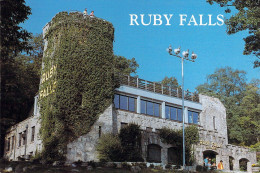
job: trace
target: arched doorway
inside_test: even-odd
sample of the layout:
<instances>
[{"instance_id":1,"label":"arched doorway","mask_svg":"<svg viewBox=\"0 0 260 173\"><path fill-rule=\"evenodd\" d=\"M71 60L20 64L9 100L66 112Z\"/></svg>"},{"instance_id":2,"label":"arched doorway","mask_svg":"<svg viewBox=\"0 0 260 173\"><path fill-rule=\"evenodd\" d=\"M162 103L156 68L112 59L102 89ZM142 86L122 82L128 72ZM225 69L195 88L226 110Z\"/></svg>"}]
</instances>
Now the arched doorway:
<instances>
[{"instance_id":1,"label":"arched doorway","mask_svg":"<svg viewBox=\"0 0 260 173\"><path fill-rule=\"evenodd\" d=\"M216 165L216 155L218 155L218 153L214 151L210 150L205 150L203 153L203 160L206 158L210 159L207 161L211 162L211 164L212 166L214 162Z\"/></svg>"},{"instance_id":2,"label":"arched doorway","mask_svg":"<svg viewBox=\"0 0 260 173\"><path fill-rule=\"evenodd\" d=\"M239 161L239 165L240 171L247 171L247 162L249 162L249 160L245 158L241 158Z\"/></svg>"},{"instance_id":3,"label":"arched doorway","mask_svg":"<svg viewBox=\"0 0 260 173\"><path fill-rule=\"evenodd\" d=\"M234 162L234 158L231 156L229 156L229 164L230 170L233 170Z\"/></svg>"},{"instance_id":4,"label":"arched doorway","mask_svg":"<svg viewBox=\"0 0 260 173\"><path fill-rule=\"evenodd\" d=\"M149 144L147 147L147 161L150 162L160 163L161 161L161 146L160 146L156 144Z\"/></svg>"},{"instance_id":5,"label":"arched doorway","mask_svg":"<svg viewBox=\"0 0 260 173\"><path fill-rule=\"evenodd\" d=\"M168 148L168 163L170 164L177 165L181 165L182 163L182 150L180 148L176 147L172 147Z\"/></svg>"}]
</instances>

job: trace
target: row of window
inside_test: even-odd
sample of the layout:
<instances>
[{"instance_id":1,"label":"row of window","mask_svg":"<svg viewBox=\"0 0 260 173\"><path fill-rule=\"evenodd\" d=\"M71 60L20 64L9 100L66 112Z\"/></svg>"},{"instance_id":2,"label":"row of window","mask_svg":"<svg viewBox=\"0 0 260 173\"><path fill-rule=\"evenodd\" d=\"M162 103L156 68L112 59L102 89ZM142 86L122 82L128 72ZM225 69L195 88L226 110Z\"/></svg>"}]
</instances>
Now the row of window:
<instances>
[{"instance_id":1,"label":"row of window","mask_svg":"<svg viewBox=\"0 0 260 173\"><path fill-rule=\"evenodd\" d=\"M18 147L23 146L21 145L26 145L27 137L27 132L26 130L23 132L19 133L18 142ZM14 146L14 142L15 138L13 135L11 138L10 136L7 140L7 151L13 150ZM35 137L35 127L34 125L31 129L31 142L33 142Z\"/></svg>"},{"instance_id":2,"label":"row of window","mask_svg":"<svg viewBox=\"0 0 260 173\"><path fill-rule=\"evenodd\" d=\"M116 108L133 112L136 112L136 98L133 97L116 94L115 93L114 102L115 108ZM141 99L141 113L144 114L153 116L158 117L162 116L160 115L161 105L158 103L153 102ZM165 113L166 119L168 119L182 122L182 108L180 108L169 106L165 106ZM191 123L198 124L198 112L188 111L188 123Z\"/></svg>"}]
</instances>

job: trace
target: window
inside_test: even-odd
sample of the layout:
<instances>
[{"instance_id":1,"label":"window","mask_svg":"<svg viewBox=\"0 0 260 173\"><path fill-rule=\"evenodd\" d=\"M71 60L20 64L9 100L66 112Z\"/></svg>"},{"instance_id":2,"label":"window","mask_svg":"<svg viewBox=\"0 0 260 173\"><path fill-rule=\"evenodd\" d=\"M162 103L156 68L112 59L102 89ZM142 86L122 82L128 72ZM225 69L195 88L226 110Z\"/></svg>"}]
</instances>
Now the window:
<instances>
[{"instance_id":1,"label":"window","mask_svg":"<svg viewBox=\"0 0 260 173\"><path fill-rule=\"evenodd\" d=\"M121 109L123 110L127 110L132 112L136 112L136 99L132 97L121 95L115 94L114 101L115 108Z\"/></svg>"},{"instance_id":2,"label":"window","mask_svg":"<svg viewBox=\"0 0 260 173\"><path fill-rule=\"evenodd\" d=\"M10 151L10 136L7 141L7 151Z\"/></svg>"},{"instance_id":3,"label":"window","mask_svg":"<svg viewBox=\"0 0 260 173\"><path fill-rule=\"evenodd\" d=\"M189 111L188 114L188 123L193 123L192 115L193 113Z\"/></svg>"},{"instance_id":4,"label":"window","mask_svg":"<svg viewBox=\"0 0 260 173\"><path fill-rule=\"evenodd\" d=\"M182 123L182 115L183 117L182 113L182 109L178 108L177 111L178 121L181 121Z\"/></svg>"},{"instance_id":5,"label":"window","mask_svg":"<svg viewBox=\"0 0 260 173\"><path fill-rule=\"evenodd\" d=\"M12 143L11 148L13 151L14 145L14 136L12 136Z\"/></svg>"},{"instance_id":6,"label":"window","mask_svg":"<svg viewBox=\"0 0 260 173\"><path fill-rule=\"evenodd\" d=\"M153 144L149 144L147 147L147 161L150 162L160 163L161 161L161 147L159 145Z\"/></svg>"},{"instance_id":7,"label":"window","mask_svg":"<svg viewBox=\"0 0 260 173\"><path fill-rule=\"evenodd\" d=\"M32 129L31 141L33 142L34 141L35 131L35 126L33 126Z\"/></svg>"},{"instance_id":8,"label":"window","mask_svg":"<svg viewBox=\"0 0 260 173\"><path fill-rule=\"evenodd\" d=\"M213 123L214 131L216 129L215 116L213 116Z\"/></svg>"},{"instance_id":9,"label":"window","mask_svg":"<svg viewBox=\"0 0 260 173\"><path fill-rule=\"evenodd\" d=\"M26 137L27 131L25 130L22 135L23 145L27 144L26 143Z\"/></svg>"},{"instance_id":10,"label":"window","mask_svg":"<svg viewBox=\"0 0 260 173\"><path fill-rule=\"evenodd\" d=\"M102 131L102 127L100 125L99 127L99 139L101 137Z\"/></svg>"},{"instance_id":11,"label":"window","mask_svg":"<svg viewBox=\"0 0 260 173\"><path fill-rule=\"evenodd\" d=\"M188 123L198 124L198 112L188 111Z\"/></svg>"},{"instance_id":12,"label":"window","mask_svg":"<svg viewBox=\"0 0 260 173\"><path fill-rule=\"evenodd\" d=\"M177 120L177 108L169 106L165 106L165 109L166 119Z\"/></svg>"},{"instance_id":13,"label":"window","mask_svg":"<svg viewBox=\"0 0 260 173\"><path fill-rule=\"evenodd\" d=\"M22 137L22 133L19 133L19 140L18 147L22 146L21 145Z\"/></svg>"},{"instance_id":14,"label":"window","mask_svg":"<svg viewBox=\"0 0 260 173\"><path fill-rule=\"evenodd\" d=\"M148 101L142 100L141 101L141 113L144 114L145 114L158 117L160 116L160 104Z\"/></svg>"}]
</instances>

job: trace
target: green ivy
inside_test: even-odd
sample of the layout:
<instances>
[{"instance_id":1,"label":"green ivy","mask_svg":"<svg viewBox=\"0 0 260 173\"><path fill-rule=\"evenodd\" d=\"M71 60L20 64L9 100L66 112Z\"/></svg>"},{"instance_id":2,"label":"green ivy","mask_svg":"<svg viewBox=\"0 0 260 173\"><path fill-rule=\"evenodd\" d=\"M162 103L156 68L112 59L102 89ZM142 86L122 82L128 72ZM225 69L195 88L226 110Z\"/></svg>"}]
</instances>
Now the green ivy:
<instances>
[{"instance_id":1,"label":"green ivy","mask_svg":"<svg viewBox=\"0 0 260 173\"><path fill-rule=\"evenodd\" d=\"M144 161L142 157L141 150L141 130L139 125L133 124L131 123L121 129L118 135L106 134L102 135L98 142L97 147L98 156L101 161L115 161L120 162L124 161L135 162L140 162Z\"/></svg>"},{"instance_id":2,"label":"green ivy","mask_svg":"<svg viewBox=\"0 0 260 173\"><path fill-rule=\"evenodd\" d=\"M185 129L185 152L186 164L191 166L194 160L194 156L192 146L198 142L199 140L199 135L197 126L187 126ZM181 150L183 149L183 137L182 128L181 130L171 129L165 127L159 130L159 135L163 143L165 143L170 144L175 146Z\"/></svg>"},{"instance_id":3,"label":"green ivy","mask_svg":"<svg viewBox=\"0 0 260 173\"><path fill-rule=\"evenodd\" d=\"M114 78L113 67L113 51L114 29L112 24L101 19L88 17L83 19L83 14L62 12L55 16L49 24L51 24L44 38L48 40L47 48L44 52L43 62L44 66L42 73L47 72L53 65L57 66L55 74L45 82L40 85L40 91L50 85L56 84L55 91L47 96L40 98L41 111L41 136L43 141L44 149L42 153L43 158L48 160L63 159L66 153L67 145L69 142L82 135L88 133L91 127L100 115L112 102L114 94L114 90L118 84Z\"/></svg>"}]
</instances>

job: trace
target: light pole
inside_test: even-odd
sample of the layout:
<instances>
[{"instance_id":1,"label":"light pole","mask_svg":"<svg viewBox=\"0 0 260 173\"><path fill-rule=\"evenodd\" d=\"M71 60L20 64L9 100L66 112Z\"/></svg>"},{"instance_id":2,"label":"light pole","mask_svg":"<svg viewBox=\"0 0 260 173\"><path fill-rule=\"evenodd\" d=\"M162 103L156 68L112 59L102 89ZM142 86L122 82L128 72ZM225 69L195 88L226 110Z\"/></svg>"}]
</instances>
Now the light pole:
<instances>
[{"instance_id":1,"label":"light pole","mask_svg":"<svg viewBox=\"0 0 260 173\"><path fill-rule=\"evenodd\" d=\"M184 76L183 65L183 61L186 60L193 62L195 62L195 60L197 57L197 55L192 52L191 58L189 58L189 48L187 51L183 51L182 53L183 57L179 56L180 52L181 52L180 47L176 49L174 49L174 54L172 53L172 49L171 44L167 49L168 53L173 56L177 56L175 57L181 58L182 64L182 114L183 130L183 170L185 167L185 124L184 107Z\"/></svg>"}]
</instances>

